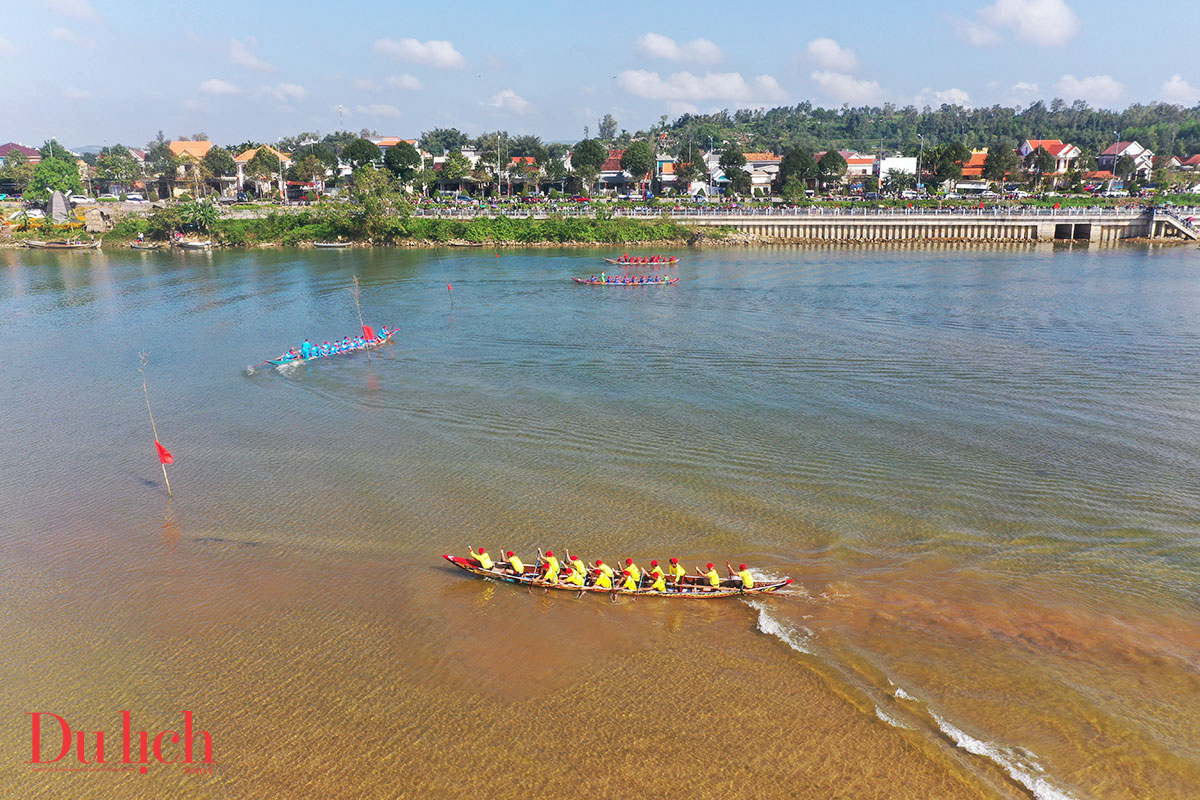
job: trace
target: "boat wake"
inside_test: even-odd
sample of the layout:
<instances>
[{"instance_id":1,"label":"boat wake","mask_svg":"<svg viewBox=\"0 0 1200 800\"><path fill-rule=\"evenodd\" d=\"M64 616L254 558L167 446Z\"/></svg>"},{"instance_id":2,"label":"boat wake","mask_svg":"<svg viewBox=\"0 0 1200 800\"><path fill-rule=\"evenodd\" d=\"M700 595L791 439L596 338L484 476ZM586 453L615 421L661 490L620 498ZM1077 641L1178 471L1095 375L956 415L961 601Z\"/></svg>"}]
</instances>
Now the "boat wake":
<instances>
[{"instance_id":1,"label":"boat wake","mask_svg":"<svg viewBox=\"0 0 1200 800\"><path fill-rule=\"evenodd\" d=\"M771 614L767 603L758 600L744 599L745 603L758 612L756 627L761 632L775 637L797 652L819 659L823 666L830 668L848 684L870 700L877 718L895 728L923 732L960 754L957 760L968 767L969 761L961 752L988 760L1038 800L1078 800L1075 796L1055 784L1049 777L1034 753L1020 747L1006 746L975 737L953 724L914 695L888 680L889 689L885 692L849 666L840 664L821 651L814 632L805 628L799 630L782 622Z\"/></svg>"}]
</instances>

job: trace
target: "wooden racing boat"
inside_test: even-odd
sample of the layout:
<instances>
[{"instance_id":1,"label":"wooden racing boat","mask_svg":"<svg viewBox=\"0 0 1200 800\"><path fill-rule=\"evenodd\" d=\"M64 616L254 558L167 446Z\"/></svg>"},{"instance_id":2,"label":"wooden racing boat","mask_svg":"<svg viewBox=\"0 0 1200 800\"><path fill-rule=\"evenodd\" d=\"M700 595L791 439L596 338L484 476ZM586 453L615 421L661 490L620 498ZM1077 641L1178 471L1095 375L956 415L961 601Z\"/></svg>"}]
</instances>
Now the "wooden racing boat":
<instances>
[{"instance_id":1,"label":"wooden racing boat","mask_svg":"<svg viewBox=\"0 0 1200 800\"><path fill-rule=\"evenodd\" d=\"M63 242L32 240L24 240L24 246L31 248L38 249L61 250L77 250L100 249L101 245L101 240L97 240L88 242Z\"/></svg>"},{"instance_id":2,"label":"wooden racing boat","mask_svg":"<svg viewBox=\"0 0 1200 800\"><path fill-rule=\"evenodd\" d=\"M325 355L313 355L306 359L298 357L294 358L283 358L271 359L264 363L276 366L285 364L302 363L310 362L328 357L362 351L377 348L390 341L398 332L398 330L392 330L384 337L375 339L362 346L352 349L329 353Z\"/></svg>"},{"instance_id":3,"label":"wooden racing boat","mask_svg":"<svg viewBox=\"0 0 1200 800\"><path fill-rule=\"evenodd\" d=\"M713 599L771 593L792 583L792 579L757 582L752 589L742 589L739 581L723 580L717 589L709 589L706 581L701 576L685 576L679 585L668 583L667 592L656 592L645 588L634 591L587 586L581 587L563 582L568 570L560 570L560 582L550 583L540 579L532 565L526 565L524 573L520 575L499 565L489 570L482 569L473 559L448 555L442 555L450 563L474 575L509 583L556 590L593 593L605 595L631 595L686 599Z\"/></svg>"},{"instance_id":4,"label":"wooden racing boat","mask_svg":"<svg viewBox=\"0 0 1200 800\"><path fill-rule=\"evenodd\" d=\"M619 258L603 258L604 261L613 264L625 266L647 266L652 267L662 265L672 265L678 263L680 259L674 256L658 261L646 261L626 260Z\"/></svg>"},{"instance_id":5,"label":"wooden racing boat","mask_svg":"<svg viewBox=\"0 0 1200 800\"><path fill-rule=\"evenodd\" d=\"M678 277L669 278L665 277L650 280L645 282L633 282L605 281L588 279L577 277L572 277L571 280L578 284L589 285L622 286L642 286L673 285L679 281Z\"/></svg>"}]
</instances>

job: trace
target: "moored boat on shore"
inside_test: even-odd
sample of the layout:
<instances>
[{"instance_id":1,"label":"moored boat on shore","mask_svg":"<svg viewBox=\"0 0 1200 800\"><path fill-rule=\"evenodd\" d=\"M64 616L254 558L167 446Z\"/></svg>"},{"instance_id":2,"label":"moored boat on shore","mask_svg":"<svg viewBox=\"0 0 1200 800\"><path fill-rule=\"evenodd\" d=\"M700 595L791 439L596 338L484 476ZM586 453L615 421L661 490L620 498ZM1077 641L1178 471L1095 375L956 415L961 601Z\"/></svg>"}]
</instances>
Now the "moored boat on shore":
<instances>
[{"instance_id":1,"label":"moored boat on shore","mask_svg":"<svg viewBox=\"0 0 1200 800\"><path fill-rule=\"evenodd\" d=\"M176 245L178 248L186 250L206 250L211 248L213 244L211 240L195 241L179 240Z\"/></svg>"},{"instance_id":2,"label":"moored boat on shore","mask_svg":"<svg viewBox=\"0 0 1200 800\"><path fill-rule=\"evenodd\" d=\"M27 247L35 249L64 250L79 250L100 249L103 240L98 240L86 242L78 241L69 241L61 242L34 240L24 240L23 244Z\"/></svg>"},{"instance_id":3,"label":"moored boat on shore","mask_svg":"<svg viewBox=\"0 0 1200 800\"><path fill-rule=\"evenodd\" d=\"M648 588L641 588L635 591L618 588L611 589L588 585L582 587L564 582L567 573L567 569L560 570L560 581L554 584L540 579L534 566L526 564L524 573L519 575L511 570L503 569L499 564L491 569L483 569L473 559L448 555L442 555L451 564L479 577L490 578L504 582L540 588L611 595L644 596L685 599L714 599L772 593L792 583L791 578L758 582L750 589L743 588L736 580L722 580L719 587L712 588L699 576L685 576L679 584L668 583L666 592L653 591Z\"/></svg>"}]
</instances>

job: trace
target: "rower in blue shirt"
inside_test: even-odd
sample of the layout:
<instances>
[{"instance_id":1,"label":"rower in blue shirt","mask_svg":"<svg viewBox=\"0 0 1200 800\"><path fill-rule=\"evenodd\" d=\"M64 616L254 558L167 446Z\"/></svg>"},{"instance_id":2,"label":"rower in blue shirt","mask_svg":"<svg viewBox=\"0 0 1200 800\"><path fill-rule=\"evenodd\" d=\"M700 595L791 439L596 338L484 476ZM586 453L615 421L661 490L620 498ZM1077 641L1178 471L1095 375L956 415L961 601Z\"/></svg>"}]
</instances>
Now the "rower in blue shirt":
<instances>
[{"instance_id":1,"label":"rower in blue shirt","mask_svg":"<svg viewBox=\"0 0 1200 800\"><path fill-rule=\"evenodd\" d=\"M312 346L307 338L302 344L300 348L300 354L302 358L307 359L310 357Z\"/></svg>"}]
</instances>

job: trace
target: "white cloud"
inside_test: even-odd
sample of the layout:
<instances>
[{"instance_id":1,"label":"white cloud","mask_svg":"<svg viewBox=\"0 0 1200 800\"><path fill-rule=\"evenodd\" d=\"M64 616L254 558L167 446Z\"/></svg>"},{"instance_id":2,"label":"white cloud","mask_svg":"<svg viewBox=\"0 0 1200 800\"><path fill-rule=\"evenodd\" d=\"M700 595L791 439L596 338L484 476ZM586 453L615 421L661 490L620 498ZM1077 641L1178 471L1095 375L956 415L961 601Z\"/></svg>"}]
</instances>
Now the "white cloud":
<instances>
[{"instance_id":1,"label":"white cloud","mask_svg":"<svg viewBox=\"0 0 1200 800\"><path fill-rule=\"evenodd\" d=\"M416 77L410 74L402 74L389 77L384 81L385 85L389 88L407 91L420 91L423 87L420 80Z\"/></svg>"},{"instance_id":2,"label":"white cloud","mask_svg":"<svg viewBox=\"0 0 1200 800\"><path fill-rule=\"evenodd\" d=\"M230 82L219 79L213 78L202 82L199 87L200 91L206 94L217 95L225 95L238 94L242 91Z\"/></svg>"},{"instance_id":3,"label":"white cloud","mask_svg":"<svg viewBox=\"0 0 1200 800\"><path fill-rule=\"evenodd\" d=\"M261 93L274 98L281 104L285 104L292 100L299 100L304 99L307 95L306 89L301 85L289 83L280 83L273 86L266 86L261 89Z\"/></svg>"},{"instance_id":4,"label":"white cloud","mask_svg":"<svg viewBox=\"0 0 1200 800\"><path fill-rule=\"evenodd\" d=\"M15 55L18 51L17 46L7 39L0 37L0 56L10 56Z\"/></svg>"},{"instance_id":5,"label":"white cloud","mask_svg":"<svg viewBox=\"0 0 1200 800\"><path fill-rule=\"evenodd\" d=\"M65 99L72 100L80 100L92 98L92 94L89 91L73 87L67 87L62 91L62 95Z\"/></svg>"},{"instance_id":6,"label":"white cloud","mask_svg":"<svg viewBox=\"0 0 1200 800\"><path fill-rule=\"evenodd\" d=\"M831 71L813 71L810 76L826 99L839 104L846 103L854 106L879 104L886 99L886 94L877 81L858 79L848 74Z\"/></svg>"},{"instance_id":7,"label":"white cloud","mask_svg":"<svg viewBox=\"0 0 1200 800\"><path fill-rule=\"evenodd\" d=\"M822 69L848 73L856 71L860 65L854 51L840 46L834 39L822 37L809 41L804 51L809 59Z\"/></svg>"},{"instance_id":8,"label":"white cloud","mask_svg":"<svg viewBox=\"0 0 1200 800\"><path fill-rule=\"evenodd\" d=\"M966 107L970 107L970 99L968 94L965 90L958 88L950 88L945 90L937 91L930 88L924 88L916 97L914 105L918 107L929 105L937 107L943 104L956 105Z\"/></svg>"},{"instance_id":9,"label":"white cloud","mask_svg":"<svg viewBox=\"0 0 1200 800\"><path fill-rule=\"evenodd\" d=\"M252 69L267 71L273 71L274 67L258 58L252 49L256 41L251 37L244 42L235 38L230 41L230 60L235 64Z\"/></svg>"},{"instance_id":10,"label":"white cloud","mask_svg":"<svg viewBox=\"0 0 1200 800\"><path fill-rule=\"evenodd\" d=\"M528 112L531 108L531 104L511 89L505 89L492 96L486 105L519 114Z\"/></svg>"},{"instance_id":11,"label":"white cloud","mask_svg":"<svg viewBox=\"0 0 1200 800\"><path fill-rule=\"evenodd\" d=\"M96 45L95 40L75 33L67 29L60 27L51 30L50 35L51 38L77 48L90 48Z\"/></svg>"},{"instance_id":12,"label":"white cloud","mask_svg":"<svg viewBox=\"0 0 1200 800\"><path fill-rule=\"evenodd\" d=\"M1193 87L1177 72L1160 87L1160 96L1163 101L1189 107L1200 104L1200 88Z\"/></svg>"},{"instance_id":13,"label":"white cloud","mask_svg":"<svg viewBox=\"0 0 1200 800\"><path fill-rule=\"evenodd\" d=\"M1068 100L1081 99L1098 106L1106 106L1111 104L1124 94L1124 86L1110 75L1100 75L1082 78L1076 78L1070 74L1066 74L1056 84L1056 93Z\"/></svg>"},{"instance_id":14,"label":"white cloud","mask_svg":"<svg viewBox=\"0 0 1200 800\"><path fill-rule=\"evenodd\" d=\"M645 99L676 101L728 100L745 102L757 99L779 99L785 94L775 79L768 75L757 76L749 83L739 72L721 73L706 73L701 77L686 71L675 73L664 79L658 73L641 70L625 70L617 76L619 84L629 93Z\"/></svg>"},{"instance_id":15,"label":"white cloud","mask_svg":"<svg viewBox=\"0 0 1200 800\"><path fill-rule=\"evenodd\" d=\"M361 105L355 106L354 110L359 113L369 116L391 119L395 119L401 116L400 110L395 106L387 104L372 104L368 105Z\"/></svg>"},{"instance_id":16,"label":"white cloud","mask_svg":"<svg viewBox=\"0 0 1200 800\"><path fill-rule=\"evenodd\" d=\"M356 78L351 81L353 87L362 90L372 90L376 88L376 84L373 80L364 78Z\"/></svg>"},{"instance_id":17,"label":"white cloud","mask_svg":"<svg viewBox=\"0 0 1200 800\"><path fill-rule=\"evenodd\" d=\"M99 20L100 16L92 6L90 0L44 0L44 4L47 9L56 13L84 20Z\"/></svg>"},{"instance_id":18,"label":"white cloud","mask_svg":"<svg viewBox=\"0 0 1200 800\"><path fill-rule=\"evenodd\" d=\"M1003 41L999 31L1007 29L1020 39L1044 46L1062 45L1076 35L1080 26L1079 18L1064 0L996 0L992 4L980 10L976 21L956 21L956 31L959 37L976 46L996 44Z\"/></svg>"},{"instance_id":19,"label":"white cloud","mask_svg":"<svg viewBox=\"0 0 1200 800\"><path fill-rule=\"evenodd\" d=\"M442 40L432 40L423 42L410 38L395 40L385 38L374 41L373 49L377 52L397 58L440 68L460 68L466 65L466 60L450 41Z\"/></svg>"},{"instance_id":20,"label":"white cloud","mask_svg":"<svg viewBox=\"0 0 1200 800\"><path fill-rule=\"evenodd\" d=\"M1014 93L1035 94L1038 92L1039 88L1038 84L1024 81L1019 81L1011 87L1010 91Z\"/></svg>"},{"instance_id":21,"label":"white cloud","mask_svg":"<svg viewBox=\"0 0 1200 800\"><path fill-rule=\"evenodd\" d=\"M681 45L671 38L657 33L647 33L637 39L637 47L640 52L651 57L680 61L687 61L705 64L717 64L723 60L723 54L719 46L707 39L697 39Z\"/></svg>"}]
</instances>

